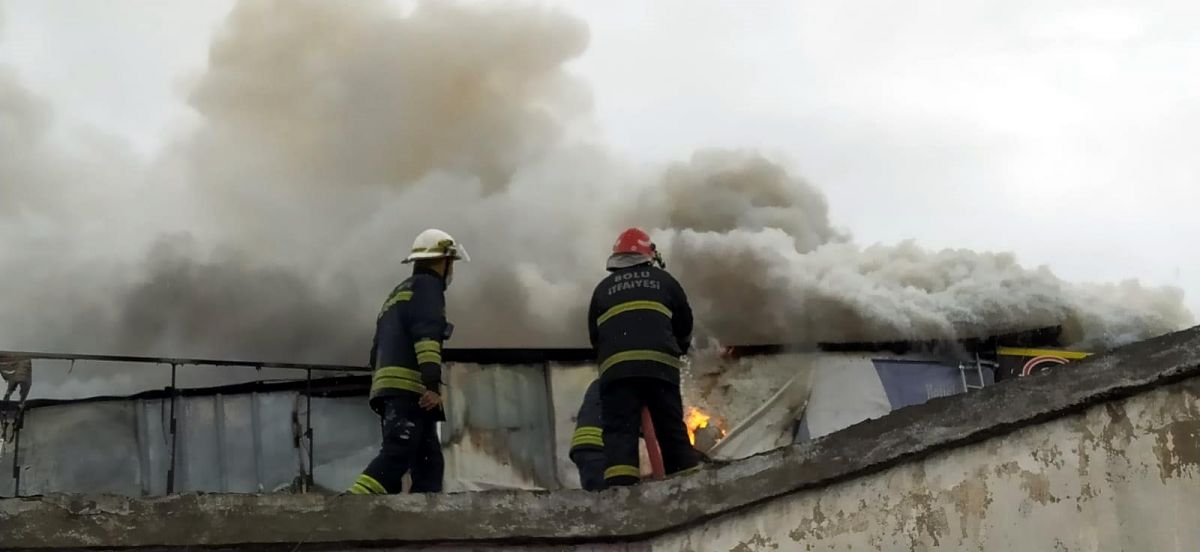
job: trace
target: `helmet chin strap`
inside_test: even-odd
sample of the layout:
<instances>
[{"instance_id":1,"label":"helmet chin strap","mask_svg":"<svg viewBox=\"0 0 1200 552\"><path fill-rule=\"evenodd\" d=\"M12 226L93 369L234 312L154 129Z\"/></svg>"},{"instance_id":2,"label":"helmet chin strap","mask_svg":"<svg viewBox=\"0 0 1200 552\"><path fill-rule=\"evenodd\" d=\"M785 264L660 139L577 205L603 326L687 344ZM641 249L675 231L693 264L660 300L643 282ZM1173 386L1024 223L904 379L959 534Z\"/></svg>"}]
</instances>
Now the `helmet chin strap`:
<instances>
[{"instance_id":1,"label":"helmet chin strap","mask_svg":"<svg viewBox=\"0 0 1200 552\"><path fill-rule=\"evenodd\" d=\"M660 268L665 270L666 266L665 262L659 253L655 244L651 244L651 246L653 253L652 259L653 263L659 266Z\"/></svg>"}]
</instances>

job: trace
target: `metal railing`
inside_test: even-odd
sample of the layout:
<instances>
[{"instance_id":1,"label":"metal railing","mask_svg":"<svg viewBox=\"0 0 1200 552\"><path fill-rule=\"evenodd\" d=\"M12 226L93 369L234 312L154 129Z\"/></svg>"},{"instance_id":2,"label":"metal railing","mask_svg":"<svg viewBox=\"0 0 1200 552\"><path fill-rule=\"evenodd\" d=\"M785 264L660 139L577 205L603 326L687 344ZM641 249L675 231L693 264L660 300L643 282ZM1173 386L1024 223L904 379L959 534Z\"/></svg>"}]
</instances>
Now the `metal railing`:
<instances>
[{"instance_id":1,"label":"metal railing","mask_svg":"<svg viewBox=\"0 0 1200 552\"><path fill-rule=\"evenodd\" d=\"M973 361L961 362L957 365L959 370L964 393L968 393L972 390L978 390L982 389L987 385L984 374L983 369L987 368L991 370L995 373L999 366L998 362L981 359L978 353L974 353ZM976 383L971 384L966 373L973 370L975 373Z\"/></svg>"}]
</instances>

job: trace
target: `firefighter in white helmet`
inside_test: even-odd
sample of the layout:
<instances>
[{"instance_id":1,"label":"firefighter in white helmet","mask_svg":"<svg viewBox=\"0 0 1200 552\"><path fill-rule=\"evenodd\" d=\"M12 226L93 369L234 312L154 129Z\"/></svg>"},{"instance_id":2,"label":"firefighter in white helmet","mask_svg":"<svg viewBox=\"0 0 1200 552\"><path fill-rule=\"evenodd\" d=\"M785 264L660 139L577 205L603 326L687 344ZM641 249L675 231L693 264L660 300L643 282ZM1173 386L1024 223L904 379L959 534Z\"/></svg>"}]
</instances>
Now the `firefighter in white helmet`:
<instances>
[{"instance_id":1,"label":"firefighter in white helmet","mask_svg":"<svg viewBox=\"0 0 1200 552\"><path fill-rule=\"evenodd\" d=\"M412 276L400 283L388 296L379 313L370 361L374 370L370 395L370 406L381 418L382 448L347 492L354 494L392 494L400 492L404 474L411 471L411 492L441 492L444 464L436 427L437 422L445 420L440 391L443 341L450 338L453 326L446 321L444 291L452 279L454 262L469 260L466 250L448 233L434 228L418 234L404 262L413 265Z\"/></svg>"}]
</instances>

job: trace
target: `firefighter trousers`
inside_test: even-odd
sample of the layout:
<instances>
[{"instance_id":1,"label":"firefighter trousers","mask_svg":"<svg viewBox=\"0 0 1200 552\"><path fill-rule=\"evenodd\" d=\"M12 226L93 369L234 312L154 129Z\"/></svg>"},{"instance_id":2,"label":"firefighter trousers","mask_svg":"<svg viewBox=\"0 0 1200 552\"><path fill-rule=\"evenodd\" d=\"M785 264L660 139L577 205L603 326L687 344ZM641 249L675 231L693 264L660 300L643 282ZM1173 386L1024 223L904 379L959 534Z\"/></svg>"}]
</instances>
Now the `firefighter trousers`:
<instances>
[{"instance_id":1,"label":"firefighter trousers","mask_svg":"<svg viewBox=\"0 0 1200 552\"><path fill-rule=\"evenodd\" d=\"M695 468L699 462L695 451L690 443L684 422L680 386L656 378L632 377L606 382L601 389L603 420L604 452L608 463L603 477L608 486L635 485L640 479L638 438L641 434L642 407L648 408L662 454L665 473L671 474Z\"/></svg>"},{"instance_id":2,"label":"firefighter trousers","mask_svg":"<svg viewBox=\"0 0 1200 552\"><path fill-rule=\"evenodd\" d=\"M403 476L410 472L412 493L434 493L442 491L444 462L436 427L438 419L437 413L420 408L415 399L400 397L384 398L381 420L382 445L380 453L372 460L348 491L352 494L395 494L401 492Z\"/></svg>"}]
</instances>

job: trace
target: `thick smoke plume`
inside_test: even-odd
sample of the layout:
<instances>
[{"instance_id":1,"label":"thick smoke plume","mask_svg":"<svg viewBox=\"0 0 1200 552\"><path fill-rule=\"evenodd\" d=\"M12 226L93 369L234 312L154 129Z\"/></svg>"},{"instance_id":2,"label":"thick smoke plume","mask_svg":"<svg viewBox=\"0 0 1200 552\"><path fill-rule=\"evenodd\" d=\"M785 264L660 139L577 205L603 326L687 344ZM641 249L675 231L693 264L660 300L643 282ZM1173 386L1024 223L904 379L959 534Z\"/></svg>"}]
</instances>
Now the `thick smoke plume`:
<instances>
[{"instance_id":1,"label":"thick smoke plume","mask_svg":"<svg viewBox=\"0 0 1200 552\"><path fill-rule=\"evenodd\" d=\"M807 183L790 175L783 167L753 153L708 151L697 153L689 163L670 168L659 191L665 192L659 237L696 304L705 333L724 342L751 343L951 338L1063 324L1067 341L1081 347L1102 348L1141 339L1187 325L1192 316L1183 305L1182 292L1173 288L1147 289L1130 280L1117 285L1077 285L1061 281L1045 268L1025 269L1011 255L960 250L928 251L909 241L895 246L860 247L830 225L823 196Z\"/></svg>"},{"instance_id":2,"label":"thick smoke plume","mask_svg":"<svg viewBox=\"0 0 1200 552\"><path fill-rule=\"evenodd\" d=\"M431 0L401 14L382 3L250 0L239 2L211 44L209 63L186 99L202 121L150 163L135 161L118 142L84 134L65 145L52 141L53 111L0 69L0 272L0 348L350 363L363 364L378 303L407 270L399 262L417 231L434 225L464 240L474 261L461 267L448 296L458 347L586 346L585 307L615 233L629 224L650 228L694 302L701 339L728 343L952 337L1063 323L1073 343L1098 349L1182 328L1193 320L1177 289L1147 289L1134 282L1095 286L1062 282L1045 268L1023 268L1011 254L924 249L916 244L860 246L831 220L823 194L784 165L751 151L703 151L664 170L630 166L589 139L590 92L567 66L587 48L588 32L581 22L557 10L526 6L468 6Z\"/></svg>"}]
</instances>

